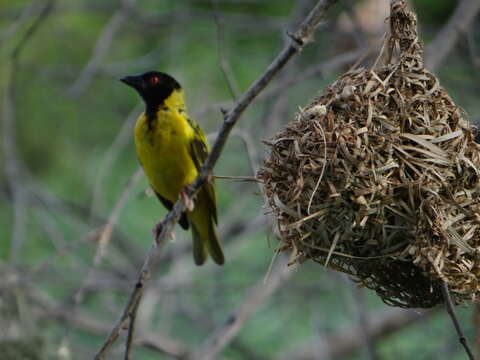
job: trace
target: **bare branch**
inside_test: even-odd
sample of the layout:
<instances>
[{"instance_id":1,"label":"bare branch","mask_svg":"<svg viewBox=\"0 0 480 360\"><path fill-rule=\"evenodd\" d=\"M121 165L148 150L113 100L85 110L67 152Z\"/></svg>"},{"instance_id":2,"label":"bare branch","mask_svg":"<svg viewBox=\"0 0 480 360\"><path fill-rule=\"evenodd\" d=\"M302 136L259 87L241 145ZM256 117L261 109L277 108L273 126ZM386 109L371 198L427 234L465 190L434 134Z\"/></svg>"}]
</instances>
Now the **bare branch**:
<instances>
[{"instance_id":1,"label":"bare branch","mask_svg":"<svg viewBox=\"0 0 480 360\"><path fill-rule=\"evenodd\" d=\"M20 14L10 26L4 31L0 37L0 45L9 40L17 31L29 18L37 13L38 9L39 1L35 1L27 5Z\"/></svg>"},{"instance_id":2,"label":"bare branch","mask_svg":"<svg viewBox=\"0 0 480 360\"><path fill-rule=\"evenodd\" d=\"M124 207L134 186L139 180L143 172L139 167L131 177L127 183L123 192L118 199L111 212L105 225L99 229L96 241L97 241L97 246L92 263L87 272L81 284L74 294L71 312L72 317L74 317L76 312L83 301L86 292L90 285L90 283L95 277L95 271L101 263L111 238L114 227L116 224L121 211ZM68 327L63 339L62 343L66 343L70 335L71 327ZM129 336L129 344L131 340Z\"/></svg>"},{"instance_id":3,"label":"bare branch","mask_svg":"<svg viewBox=\"0 0 480 360\"><path fill-rule=\"evenodd\" d=\"M114 163L119 154L131 140L132 125L138 116L141 108L141 104L137 104L131 111L126 118L121 128L113 141L106 151L98 167L98 170L93 188L93 192L90 210L90 221L95 213L100 213L98 208L103 209L103 202L101 196L103 193L103 186L106 176L111 173L111 170Z\"/></svg>"},{"instance_id":4,"label":"bare branch","mask_svg":"<svg viewBox=\"0 0 480 360\"><path fill-rule=\"evenodd\" d=\"M93 334L102 335L110 329L110 325L106 322L94 314L90 314L82 311L76 311L73 316L70 308L63 307L56 303L45 294L34 290L30 285L26 290L32 302L41 308L41 315L46 320L52 320L67 321L71 323L77 328L87 331ZM186 345L174 339L144 331L136 342L139 345L150 348L174 358L183 358L188 353L188 349Z\"/></svg>"},{"instance_id":5,"label":"bare branch","mask_svg":"<svg viewBox=\"0 0 480 360\"><path fill-rule=\"evenodd\" d=\"M220 67L224 76L225 80L227 84L233 100L235 100L240 95L240 91L229 62L227 61L225 51L224 23L219 14L217 7L216 0L210 0L210 3L215 21L216 25L217 41L217 49L219 60Z\"/></svg>"},{"instance_id":6,"label":"bare branch","mask_svg":"<svg viewBox=\"0 0 480 360\"><path fill-rule=\"evenodd\" d=\"M477 46L475 42L475 37L473 29L472 30L473 25L471 25L471 26L467 33L467 41L468 49L472 64L474 67L479 68L480 66L480 57L478 53Z\"/></svg>"},{"instance_id":7,"label":"bare branch","mask_svg":"<svg viewBox=\"0 0 480 360\"><path fill-rule=\"evenodd\" d=\"M200 173L187 192L187 197L193 197L205 182L221 154L231 130L243 112L272 79L289 61L295 55L305 46L313 41L313 32L326 12L337 0L320 0L294 34L292 34L292 40L284 48L262 75L249 88L239 99L231 110L226 114L224 123L214 144L212 150L202 168ZM146 284L161 254L167 235L171 233L181 214L185 209L185 204L181 201L177 201L173 208L159 224L162 230L158 237L154 242L145 260L134 288L120 318L108 336L105 342L95 358L97 360L103 359L119 335L121 330L129 320L143 293Z\"/></svg>"},{"instance_id":8,"label":"bare branch","mask_svg":"<svg viewBox=\"0 0 480 360\"><path fill-rule=\"evenodd\" d=\"M276 84L262 92L254 101L258 101L268 99L289 88L310 78L317 76L323 76L323 74L329 74L343 67L356 61L360 56L364 56L374 49L368 49L366 50L356 50L340 54L310 67L304 71L294 75L286 77L276 82ZM202 117L206 112L215 111L222 107L230 106L231 102L223 102L221 103L211 104L200 110L193 116L196 118Z\"/></svg>"},{"instance_id":9,"label":"bare branch","mask_svg":"<svg viewBox=\"0 0 480 360\"><path fill-rule=\"evenodd\" d=\"M41 24L45 21L53 8L55 0L50 0L45 2L34 22L30 26L13 49L10 55L10 61L7 82L3 100L2 122L3 130L3 146L5 157L5 172L8 184L12 195L14 218L13 228L11 237L10 256L10 260L12 264L16 263L21 248L23 243L25 228L26 211L25 204L27 200L27 191L23 184L22 164L17 152L15 120L15 109L14 105L15 99L15 77L18 70L19 58L24 47L39 28Z\"/></svg>"},{"instance_id":10,"label":"bare branch","mask_svg":"<svg viewBox=\"0 0 480 360\"><path fill-rule=\"evenodd\" d=\"M327 337L322 342L323 346L320 346L316 341L310 344L303 344L291 352L279 356L278 360L318 360L340 358L350 355L362 347L363 343L361 334L364 330L359 326L354 327L350 327L342 332L337 333ZM378 341L391 335L402 329L430 316L436 311L421 312L414 310L407 310L395 308L381 314L377 314L368 324L367 332L370 339ZM328 344L328 351L325 353L325 344Z\"/></svg>"},{"instance_id":11,"label":"bare branch","mask_svg":"<svg viewBox=\"0 0 480 360\"><path fill-rule=\"evenodd\" d=\"M132 313L130 317L129 326L128 330L126 343L125 347L125 351L124 360L131 360L132 358L133 345L132 347L135 332L135 328L136 318L138 310L138 303L137 305Z\"/></svg>"},{"instance_id":12,"label":"bare branch","mask_svg":"<svg viewBox=\"0 0 480 360\"><path fill-rule=\"evenodd\" d=\"M446 309L448 314L451 318L459 338L459 342L461 343L465 350L470 360L475 360L475 356L469 346L466 338L461 327L458 319L455 313L454 306L453 302L451 298L447 283L442 281L442 291L445 303Z\"/></svg>"},{"instance_id":13,"label":"bare branch","mask_svg":"<svg viewBox=\"0 0 480 360\"><path fill-rule=\"evenodd\" d=\"M477 357L480 356L480 303L476 302L474 306L475 306L475 308L473 314L473 323L475 331L475 348Z\"/></svg>"},{"instance_id":14,"label":"bare branch","mask_svg":"<svg viewBox=\"0 0 480 360\"><path fill-rule=\"evenodd\" d=\"M461 0L446 25L438 32L434 40L426 47L425 53L426 67L433 72L441 63L449 52L451 51L461 34L466 32L480 10L480 1Z\"/></svg>"},{"instance_id":15,"label":"bare branch","mask_svg":"<svg viewBox=\"0 0 480 360\"><path fill-rule=\"evenodd\" d=\"M244 324L263 302L282 284L294 273L295 266L287 266L288 261L285 256L277 260L279 261L266 282L264 280L262 276L255 286L248 291L242 303L228 316L226 321L216 329L212 333L197 350L194 351L189 358L195 360L208 360L213 359L223 348L229 344L241 329Z\"/></svg>"},{"instance_id":16,"label":"bare branch","mask_svg":"<svg viewBox=\"0 0 480 360\"><path fill-rule=\"evenodd\" d=\"M123 24L128 18L128 14L131 7L135 4L136 0L123 0L121 6L112 16L103 29L97 40L90 59L82 71L69 90L71 96L76 97L80 95L88 86L93 77L97 72L101 64L109 50L115 36Z\"/></svg>"},{"instance_id":17,"label":"bare branch","mask_svg":"<svg viewBox=\"0 0 480 360\"><path fill-rule=\"evenodd\" d=\"M370 319L368 317L366 307L365 308L364 291L365 289L359 287L349 279L350 286L352 290L354 297L356 310L358 315L358 325L361 330L361 337L368 356L368 359L373 360L378 359L376 352L374 339L371 338L368 331Z\"/></svg>"},{"instance_id":18,"label":"bare branch","mask_svg":"<svg viewBox=\"0 0 480 360\"><path fill-rule=\"evenodd\" d=\"M74 299L75 300L74 307L80 305L83 300L84 293L92 278L95 270L100 264L105 254L106 249L110 241L114 227L116 224L121 211L124 207L130 195L133 188L139 181L143 172L141 168L138 168L128 181L122 193L113 208L107 220L106 224L99 229L97 239L97 248L92 263L82 284L75 294Z\"/></svg>"},{"instance_id":19,"label":"bare branch","mask_svg":"<svg viewBox=\"0 0 480 360\"><path fill-rule=\"evenodd\" d=\"M199 9L185 9L164 13L164 12L157 14L149 12L143 11L139 8L132 9L133 18L145 28L160 27L172 24L171 19L173 18L180 22L180 26L185 26L185 23L190 23L192 19L199 20L210 20L212 15L211 11L207 11ZM257 33L261 31L277 31L283 27L285 23L281 17L265 16L254 14L234 13L230 11L226 12L217 11L218 13L225 21L229 26L239 30Z\"/></svg>"}]
</instances>

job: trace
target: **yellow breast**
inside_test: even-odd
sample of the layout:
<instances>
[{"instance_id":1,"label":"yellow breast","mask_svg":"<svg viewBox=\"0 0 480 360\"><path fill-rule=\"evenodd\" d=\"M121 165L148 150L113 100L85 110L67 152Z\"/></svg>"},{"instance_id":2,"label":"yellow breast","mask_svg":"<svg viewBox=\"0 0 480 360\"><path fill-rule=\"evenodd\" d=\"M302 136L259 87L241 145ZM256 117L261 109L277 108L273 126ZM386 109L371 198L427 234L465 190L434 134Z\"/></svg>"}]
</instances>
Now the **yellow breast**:
<instances>
[{"instance_id":1,"label":"yellow breast","mask_svg":"<svg viewBox=\"0 0 480 360\"><path fill-rule=\"evenodd\" d=\"M190 155L190 145L195 133L187 121L185 109L178 104L178 100L174 98L165 102L165 106L160 107L155 119L149 121L144 113L138 118L135 128L135 142L137 155L154 190L162 196L172 202L176 202L180 192L185 186L193 181L197 175L196 167Z\"/></svg>"}]
</instances>

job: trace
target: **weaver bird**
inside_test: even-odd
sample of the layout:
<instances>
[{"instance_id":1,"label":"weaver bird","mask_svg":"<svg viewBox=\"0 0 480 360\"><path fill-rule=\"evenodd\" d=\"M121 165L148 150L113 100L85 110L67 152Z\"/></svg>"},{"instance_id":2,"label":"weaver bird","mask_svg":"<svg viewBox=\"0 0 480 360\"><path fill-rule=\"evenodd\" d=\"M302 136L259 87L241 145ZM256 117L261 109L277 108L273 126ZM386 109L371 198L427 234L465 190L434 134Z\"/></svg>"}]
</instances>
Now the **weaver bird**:
<instances>
[{"instance_id":1,"label":"weaver bird","mask_svg":"<svg viewBox=\"0 0 480 360\"><path fill-rule=\"evenodd\" d=\"M137 155L152 188L163 205L170 210L179 197L183 198L187 206L187 210L182 215L178 223L185 229L191 227L193 240L193 255L196 265L203 265L209 254L215 262L220 265L224 263L223 251L216 232L217 215L215 191L212 183L208 182L201 187L193 203L186 195L186 188L196 177L209 152L207 140L200 126L188 117L185 104L183 90L179 83L172 77L164 73L151 71L139 75L127 76L120 80L126 84L132 87L139 93L145 104L145 110L137 120L134 132L135 142Z\"/></svg>"}]
</instances>

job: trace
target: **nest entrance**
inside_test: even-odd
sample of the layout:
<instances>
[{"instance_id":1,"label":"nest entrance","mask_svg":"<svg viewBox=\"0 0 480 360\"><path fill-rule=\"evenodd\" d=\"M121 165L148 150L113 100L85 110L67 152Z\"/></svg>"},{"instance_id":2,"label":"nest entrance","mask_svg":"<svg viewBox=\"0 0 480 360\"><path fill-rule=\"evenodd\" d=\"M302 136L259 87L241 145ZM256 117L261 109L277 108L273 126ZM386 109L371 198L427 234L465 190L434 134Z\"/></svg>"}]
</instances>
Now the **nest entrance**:
<instances>
[{"instance_id":1,"label":"nest entrance","mask_svg":"<svg viewBox=\"0 0 480 360\"><path fill-rule=\"evenodd\" d=\"M361 284L375 291L387 304L404 307L431 307L442 302L441 282L446 281L456 304L474 300L479 292L480 258L480 150L474 141L473 130L460 108L455 105L434 75L423 67L422 49L418 39L415 15L407 10L405 0L392 1L390 27L383 67L372 69L354 69L343 75L320 96L300 111L286 127L269 142L271 153L258 175L263 180L266 199L277 216L282 237L282 250L292 250L299 262L311 259L352 275ZM400 49L398 60L391 62L394 48Z\"/></svg>"}]
</instances>

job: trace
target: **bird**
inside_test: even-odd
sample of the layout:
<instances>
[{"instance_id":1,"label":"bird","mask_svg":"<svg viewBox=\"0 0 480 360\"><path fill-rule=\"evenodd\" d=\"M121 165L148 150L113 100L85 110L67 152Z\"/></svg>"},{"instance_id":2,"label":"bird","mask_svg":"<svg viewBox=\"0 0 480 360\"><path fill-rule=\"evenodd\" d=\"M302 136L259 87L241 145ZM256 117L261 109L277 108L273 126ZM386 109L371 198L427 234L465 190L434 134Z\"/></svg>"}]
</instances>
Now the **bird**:
<instances>
[{"instance_id":1,"label":"bird","mask_svg":"<svg viewBox=\"0 0 480 360\"><path fill-rule=\"evenodd\" d=\"M217 219L216 196L213 181L207 181L199 190L196 197L192 201L186 194L186 189L197 176L209 153L209 146L206 138L200 126L188 116L184 98L184 91L178 81L168 74L156 71L149 71L141 74L125 76L119 80L135 89L145 103L145 109L139 116L134 127L134 134L136 153L153 190L160 201L168 210L172 210L173 205L180 197L184 200L187 208L181 215L179 223L184 230L191 228L193 243L193 257L196 265L203 265L209 256L219 265L225 264L224 253L216 231Z\"/></svg>"}]
</instances>

